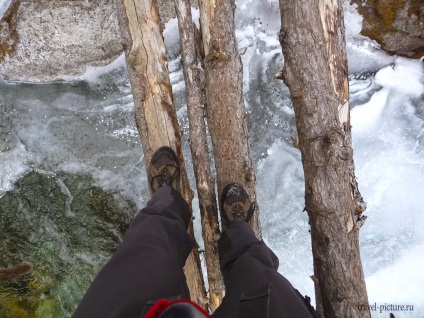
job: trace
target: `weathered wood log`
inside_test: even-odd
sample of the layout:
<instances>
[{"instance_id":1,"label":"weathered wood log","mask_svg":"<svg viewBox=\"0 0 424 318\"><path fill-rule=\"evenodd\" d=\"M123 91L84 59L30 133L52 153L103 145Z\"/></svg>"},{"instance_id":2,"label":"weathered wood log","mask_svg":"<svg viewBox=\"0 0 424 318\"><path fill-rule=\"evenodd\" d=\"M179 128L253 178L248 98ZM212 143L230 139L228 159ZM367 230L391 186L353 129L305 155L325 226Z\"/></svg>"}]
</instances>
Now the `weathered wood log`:
<instances>
[{"instance_id":1,"label":"weathered wood log","mask_svg":"<svg viewBox=\"0 0 424 318\"><path fill-rule=\"evenodd\" d=\"M0 269L0 283L5 282L23 275L28 274L32 272L33 268L31 264L27 262L24 262L17 265L4 269Z\"/></svg>"},{"instance_id":2,"label":"weathered wood log","mask_svg":"<svg viewBox=\"0 0 424 318\"><path fill-rule=\"evenodd\" d=\"M243 186L254 202L256 202L255 175L250 156L250 148L244 107L242 65L235 37L234 14L235 7L234 1L228 0L215 1L199 0L201 27L205 58L207 109L208 126L212 140L217 178L218 191L220 195L227 184L236 182ZM258 209L257 205L251 224L257 236L261 237ZM219 200L221 204L221 194Z\"/></svg>"},{"instance_id":3,"label":"weathered wood log","mask_svg":"<svg viewBox=\"0 0 424 318\"><path fill-rule=\"evenodd\" d=\"M220 234L215 189L215 181L211 174L210 161L208 151L207 136L205 120L205 110L204 99L202 95L202 89L204 85L200 72L204 72L198 66L198 54L196 53L195 32L196 27L192 21L191 8L190 0L175 0L176 11L178 19L183 70L184 74L186 89L186 99L189 122L190 138L190 144L197 187L199 200L199 204L202 226L202 232L205 248L205 255L209 288L209 306L213 312L220 304L225 293L225 289L220 269L218 254L218 242Z\"/></svg>"},{"instance_id":4,"label":"weathered wood log","mask_svg":"<svg viewBox=\"0 0 424 318\"><path fill-rule=\"evenodd\" d=\"M355 177L352 150L347 67L343 18L343 0L280 0L282 27L280 39L285 59L283 73L285 81L289 88L295 111L297 128L305 178L305 209L308 213L311 229L314 266L314 275L316 279L317 300L321 295L323 311L319 314L327 318L338 317L370 317L367 294L360 256L358 237L363 218L361 214L365 209L365 204L359 192Z\"/></svg>"},{"instance_id":5,"label":"weathered wood log","mask_svg":"<svg viewBox=\"0 0 424 318\"><path fill-rule=\"evenodd\" d=\"M122 0L117 2L120 26L122 31L129 77L134 99L136 122L140 136L143 149L145 162L147 167L154 152L161 146L169 146L174 149L179 159L181 174L183 181L183 196L190 206L193 194L189 186L181 145L181 132L179 127L175 110L167 65L167 61L156 0ZM194 249L187 260L185 271L192 299L202 306L206 306L206 294L202 275L198 250ZM192 223L189 228L189 232L193 237L193 228Z\"/></svg>"}]
</instances>

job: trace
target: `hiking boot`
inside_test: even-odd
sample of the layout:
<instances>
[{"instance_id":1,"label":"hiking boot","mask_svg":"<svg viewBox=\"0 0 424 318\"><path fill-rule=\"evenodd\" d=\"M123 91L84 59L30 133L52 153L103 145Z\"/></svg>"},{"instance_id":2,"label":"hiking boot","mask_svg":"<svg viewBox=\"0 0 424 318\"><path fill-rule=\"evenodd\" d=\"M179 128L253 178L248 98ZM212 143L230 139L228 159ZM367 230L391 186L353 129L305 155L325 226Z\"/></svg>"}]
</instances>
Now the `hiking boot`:
<instances>
[{"instance_id":1,"label":"hiking boot","mask_svg":"<svg viewBox=\"0 0 424 318\"><path fill-rule=\"evenodd\" d=\"M180 171L178 159L174 151L169 147L161 147L152 156L148 170L148 180L151 191L154 193L161 187L166 186L170 186L177 191L181 193L182 188L180 180Z\"/></svg>"},{"instance_id":2,"label":"hiking boot","mask_svg":"<svg viewBox=\"0 0 424 318\"><path fill-rule=\"evenodd\" d=\"M254 212L255 208L255 204L251 201L249 196L247 193L239 184L234 183L226 186L222 192L221 201L221 212L224 223L228 226L231 223L235 221L244 221L249 222Z\"/></svg>"}]
</instances>

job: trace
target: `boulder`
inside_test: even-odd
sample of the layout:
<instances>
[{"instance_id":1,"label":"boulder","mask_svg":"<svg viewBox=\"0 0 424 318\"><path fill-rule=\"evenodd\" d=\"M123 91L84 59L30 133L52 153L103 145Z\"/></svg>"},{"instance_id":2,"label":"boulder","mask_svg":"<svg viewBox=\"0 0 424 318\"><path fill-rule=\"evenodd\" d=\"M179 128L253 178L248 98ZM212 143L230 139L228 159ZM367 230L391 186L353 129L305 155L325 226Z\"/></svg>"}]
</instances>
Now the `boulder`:
<instances>
[{"instance_id":1,"label":"boulder","mask_svg":"<svg viewBox=\"0 0 424 318\"><path fill-rule=\"evenodd\" d=\"M107 65L119 56L123 51L121 36L116 13L115 0L14 0L0 21L0 76L7 81L41 83L59 81L70 77L78 77L84 74L88 66L98 67ZM176 16L174 4L174 0L158 0L159 9L163 27L168 20ZM193 1L193 5L197 5L197 1Z\"/></svg>"},{"instance_id":2,"label":"boulder","mask_svg":"<svg viewBox=\"0 0 424 318\"><path fill-rule=\"evenodd\" d=\"M67 1L57 0L51 1L22 0L13 2L0 22L0 74L5 80L25 82L48 82L61 80L65 76L79 76L85 73L87 66L102 66L108 64L118 57L122 53L121 36L117 19L114 1L110 0L103 0Z\"/></svg>"},{"instance_id":3,"label":"boulder","mask_svg":"<svg viewBox=\"0 0 424 318\"><path fill-rule=\"evenodd\" d=\"M71 174L61 171L46 173L31 171L15 183L15 188L0 197L0 222L1 226L0 237L0 270L27 261L31 261L31 270L26 266L20 270L22 274L0 283L0 318L13 318L70 317L96 274L115 251L123 237L137 208L135 203L117 191L105 191L98 186L90 173Z\"/></svg>"},{"instance_id":4,"label":"boulder","mask_svg":"<svg viewBox=\"0 0 424 318\"><path fill-rule=\"evenodd\" d=\"M362 31L361 34L375 40L380 44L382 49L389 53L412 58L421 58L424 54L424 8L422 0L353 0L358 6L358 11L364 18Z\"/></svg>"}]
</instances>

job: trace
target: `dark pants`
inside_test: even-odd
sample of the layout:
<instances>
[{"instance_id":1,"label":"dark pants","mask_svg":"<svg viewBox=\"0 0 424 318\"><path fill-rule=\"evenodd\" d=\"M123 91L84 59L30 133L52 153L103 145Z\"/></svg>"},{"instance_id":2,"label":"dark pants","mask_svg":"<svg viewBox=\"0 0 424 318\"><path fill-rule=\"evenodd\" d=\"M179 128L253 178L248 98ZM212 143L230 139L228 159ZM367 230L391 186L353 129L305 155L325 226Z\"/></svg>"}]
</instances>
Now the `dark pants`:
<instances>
[{"instance_id":1,"label":"dark pants","mask_svg":"<svg viewBox=\"0 0 424 318\"><path fill-rule=\"evenodd\" d=\"M111 259L101 270L84 296L73 317L105 318L110 317L140 318L144 308L149 301L164 298L180 297L184 299L190 298L183 269L186 260L193 246L193 241L187 233L183 220L189 213L189 207L178 192L169 187L161 187L153 197L134 219L121 245ZM259 317L313 317L308 305L303 298L284 277L278 273L278 258L263 242L258 240L247 223L239 221L231 224L221 237L219 244L220 262L226 288L226 295L221 305L213 314L214 318Z\"/></svg>"}]
</instances>

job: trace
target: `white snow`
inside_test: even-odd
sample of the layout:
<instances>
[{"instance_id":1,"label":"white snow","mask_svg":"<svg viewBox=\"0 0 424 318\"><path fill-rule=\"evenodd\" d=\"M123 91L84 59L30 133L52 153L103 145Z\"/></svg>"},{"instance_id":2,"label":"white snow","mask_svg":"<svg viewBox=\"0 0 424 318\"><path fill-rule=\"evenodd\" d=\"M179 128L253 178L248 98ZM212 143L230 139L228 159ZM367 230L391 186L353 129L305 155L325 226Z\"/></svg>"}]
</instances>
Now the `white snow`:
<instances>
[{"instance_id":1,"label":"white snow","mask_svg":"<svg viewBox=\"0 0 424 318\"><path fill-rule=\"evenodd\" d=\"M423 310L424 298L423 291L424 279L424 275L419 274L424 266L424 258L421 253L424 249L424 245L420 244L408 249L404 251L400 251L396 261L367 278L367 283L368 295L372 302L378 304L379 310L374 314L381 314L381 317L388 317L388 312L384 310L384 304L410 305L414 306L414 312L406 313L405 312L399 313L400 317L420 317Z\"/></svg>"},{"instance_id":2,"label":"white snow","mask_svg":"<svg viewBox=\"0 0 424 318\"><path fill-rule=\"evenodd\" d=\"M424 287L423 283L424 275L415 269L421 268L424 260L423 256L418 251L422 248L424 220L422 212L424 179L424 161L422 140L423 120L418 114L424 110L422 98L424 93L422 64L417 60L398 58L394 64L382 68L376 75L376 82L383 88L374 94L369 102L354 108L351 113L353 130L356 170L360 189L368 204L367 214L368 218L361 232L361 250L370 303L382 304L395 304L414 305L414 311L397 313L409 317L421 317L424 310ZM387 317L387 312L373 311L373 317Z\"/></svg>"},{"instance_id":3,"label":"white snow","mask_svg":"<svg viewBox=\"0 0 424 318\"><path fill-rule=\"evenodd\" d=\"M0 19L1 19L9 7L13 0L0 0Z\"/></svg>"},{"instance_id":4,"label":"white snow","mask_svg":"<svg viewBox=\"0 0 424 318\"><path fill-rule=\"evenodd\" d=\"M391 89L395 94L405 95L405 97L418 98L424 94L424 63L419 60L413 60L399 57L395 60L394 64L386 66L378 71L375 77L376 79L376 83L383 86Z\"/></svg>"},{"instance_id":5,"label":"white snow","mask_svg":"<svg viewBox=\"0 0 424 318\"><path fill-rule=\"evenodd\" d=\"M87 66L86 71L82 76L63 76L63 80L71 82L76 81L85 81L92 84L98 82L101 77L117 69L126 68L125 54L123 53L113 61L107 65L100 67Z\"/></svg>"},{"instance_id":6,"label":"white snow","mask_svg":"<svg viewBox=\"0 0 424 318\"><path fill-rule=\"evenodd\" d=\"M2 163L0 166L0 197L6 191L12 190L14 187L14 183L27 172L30 170L31 154L28 153L23 145L20 144L10 151L0 152L0 162Z\"/></svg>"}]
</instances>

